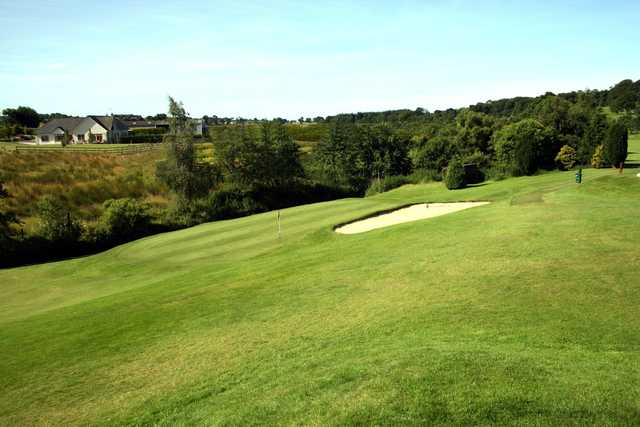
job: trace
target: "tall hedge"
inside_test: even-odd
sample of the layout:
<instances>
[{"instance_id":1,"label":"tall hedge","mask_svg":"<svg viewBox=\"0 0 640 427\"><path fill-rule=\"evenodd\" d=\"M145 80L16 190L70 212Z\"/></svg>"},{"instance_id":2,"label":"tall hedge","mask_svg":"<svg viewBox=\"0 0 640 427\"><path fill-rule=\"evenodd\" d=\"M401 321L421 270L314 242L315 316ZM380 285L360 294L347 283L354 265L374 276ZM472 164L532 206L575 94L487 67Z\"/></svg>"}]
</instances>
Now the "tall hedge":
<instances>
[{"instance_id":1,"label":"tall hedge","mask_svg":"<svg viewBox=\"0 0 640 427\"><path fill-rule=\"evenodd\" d=\"M608 128L604 143L604 161L609 164L615 167L620 167L626 159L628 150L628 130L626 126L617 120L611 124Z\"/></svg>"},{"instance_id":2,"label":"tall hedge","mask_svg":"<svg viewBox=\"0 0 640 427\"><path fill-rule=\"evenodd\" d=\"M466 187L465 176L465 171L464 166L462 162L459 158L453 158L449 163L446 173L444 181L446 186L449 190L460 189Z\"/></svg>"}]
</instances>

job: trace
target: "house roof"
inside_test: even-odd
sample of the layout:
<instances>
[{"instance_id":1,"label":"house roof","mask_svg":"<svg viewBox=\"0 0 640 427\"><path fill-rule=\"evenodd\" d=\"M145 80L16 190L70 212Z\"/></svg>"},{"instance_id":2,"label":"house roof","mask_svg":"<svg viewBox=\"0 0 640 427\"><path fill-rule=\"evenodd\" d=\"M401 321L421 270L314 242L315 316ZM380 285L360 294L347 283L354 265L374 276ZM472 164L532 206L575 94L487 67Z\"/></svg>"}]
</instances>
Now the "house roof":
<instances>
[{"instance_id":1,"label":"house roof","mask_svg":"<svg viewBox=\"0 0 640 427\"><path fill-rule=\"evenodd\" d=\"M123 122L130 128L154 128L156 127L156 123L154 121L144 120L129 120Z\"/></svg>"},{"instance_id":2,"label":"house roof","mask_svg":"<svg viewBox=\"0 0 640 427\"><path fill-rule=\"evenodd\" d=\"M93 116L87 116L97 122L101 126L108 130L127 130L128 128L126 124L122 121L112 116L97 116L91 115Z\"/></svg>"},{"instance_id":3,"label":"house roof","mask_svg":"<svg viewBox=\"0 0 640 427\"><path fill-rule=\"evenodd\" d=\"M71 117L67 118L62 118L54 119L35 130L36 135L44 135L51 134L58 128L71 133L73 129L79 125L84 119L80 117Z\"/></svg>"}]
</instances>

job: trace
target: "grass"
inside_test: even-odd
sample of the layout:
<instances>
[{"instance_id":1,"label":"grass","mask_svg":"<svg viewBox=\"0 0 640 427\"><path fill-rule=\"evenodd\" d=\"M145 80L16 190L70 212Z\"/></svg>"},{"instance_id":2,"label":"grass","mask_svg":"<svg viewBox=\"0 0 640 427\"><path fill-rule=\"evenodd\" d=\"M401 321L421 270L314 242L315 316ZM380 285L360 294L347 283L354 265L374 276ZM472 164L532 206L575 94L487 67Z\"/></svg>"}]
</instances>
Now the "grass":
<instances>
[{"instance_id":1,"label":"grass","mask_svg":"<svg viewBox=\"0 0 640 427\"><path fill-rule=\"evenodd\" d=\"M155 162L164 156L163 151L153 151L125 156L107 156L99 154L93 154L58 152L45 152L34 149L28 152L0 151L0 177L12 197L6 200L9 208L17 212L18 216L25 222L28 231L33 223L37 203L44 195L56 195L64 199L74 214L85 220L90 221L98 217L102 211L102 204L106 199L125 197L134 197L147 200L159 209L167 204L168 191L155 178Z\"/></svg>"},{"instance_id":2,"label":"grass","mask_svg":"<svg viewBox=\"0 0 640 427\"><path fill-rule=\"evenodd\" d=\"M583 184L575 185L572 172L557 172L487 183L458 191L447 191L441 183L406 186L365 199L348 199L282 210L282 238L277 237L274 212L207 224L136 241L95 256L0 272L0 425L279 425L510 424L533 425L637 425L640 421L640 298L639 259L640 169L627 168L622 176L610 169L586 170ZM493 204L445 216L350 236L333 234L332 225L392 207L414 202L488 200ZM630 163L640 163L640 139L632 138Z\"/></svg>"}]
</instances>

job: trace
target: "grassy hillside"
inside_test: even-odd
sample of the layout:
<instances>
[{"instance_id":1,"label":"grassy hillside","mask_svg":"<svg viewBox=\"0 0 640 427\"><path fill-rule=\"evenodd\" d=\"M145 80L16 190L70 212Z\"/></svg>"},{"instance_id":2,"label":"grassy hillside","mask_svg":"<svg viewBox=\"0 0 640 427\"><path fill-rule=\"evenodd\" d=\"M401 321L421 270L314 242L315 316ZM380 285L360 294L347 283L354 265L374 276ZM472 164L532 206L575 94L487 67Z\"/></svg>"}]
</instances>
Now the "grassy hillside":
<instances>
[{"instance_id":1,"label":"grassy hillside","mask_svg":"<svg viewBox=\"0 0 640 427\"><path fill-rule=\"evenodd\" d=\"M572 171L491 182L452 193L439 184L408 186L366 199L348 199L282 210L282 237L277 237L274 212L210 224L138 240L96 256L0 272L0 425L249 424L415 424L516 423L542 425L640 424L640 267L640 179L635 176L640 169L627 168L623 177L611 169L586 171L583 185L575 185ZM487 200L493 204L441 217L350 236L333 234L332 225L409 202ZM640 139L632 141L632 160L640 164Z\"/></svg>"},{"instance_id":2,"label":"grassy hillside","mask_svg":"<svg viewBox=\"0 0 640 427\"><path fill-rule=\"evenodd\" d=\"M143 199L159 207L166 205L168 191L155 179L155 163L164 156L164 152L160 150L124 156L116 156L105 154L91 154L71 152L48 152L35 148L28 152L0 151L0 180L4 181L7 189L13 197L7 200L10 208L16 211L20 218L30 227L35 214L37 200L46 195L56 195L65 199L72 212L85 220L92 220L101 214L103 201L111 198L132 197Z\"/></svg>"}]
</instances>

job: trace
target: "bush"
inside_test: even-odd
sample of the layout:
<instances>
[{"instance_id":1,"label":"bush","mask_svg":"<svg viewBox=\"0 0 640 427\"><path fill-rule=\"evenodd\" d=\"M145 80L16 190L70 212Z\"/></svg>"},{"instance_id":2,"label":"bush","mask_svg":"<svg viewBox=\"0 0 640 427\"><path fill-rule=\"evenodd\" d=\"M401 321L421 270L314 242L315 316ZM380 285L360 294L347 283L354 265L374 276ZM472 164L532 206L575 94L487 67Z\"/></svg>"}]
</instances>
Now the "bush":
<instances>
[{"instance_id":1,"label":"bush","mask_svg":"<svg viewBox=\"0 0 640 427\"><path fill-rule=\"evenodd\" d=\"M568 170L572 168L575 164L577 160L577 155L575 149L568 145L564 145L560 150L556 156L555 160L561 170Z\"/></svg>"},{"instance_id":2,"label":"bush","mask_svg":"<svg viewBox=\"0 0 640 427\"><path fill-rule=\"evenodd\" d=\"M596 148L594 153L591 159L591 166L597 169L601 168L604 166L604 162L603 153L604 152L603 145L598 145Z\"/></svg>"},{"instance_id":3,"label":"bush","mask_svg":"<svg viewBox=\"0 0 640 427\"><path fill-rule=\"evenodd\" d=\"M605 137L603 154L604 162L615 167L622 167L627 156L628 146L628 128L618 121L611 124L608 129Z\"/></svg>"},{"instance_id":4,"label":"bush","mask_svg":"<svg viewBox=\"0 0 640 427\"><path fill-rule=\"evenodd\" d=\"M412 183L410 177L401 175L399 176L391 176L385 177L381 179L374 179L370 185L367 189L365 193L365 197L371 196L380 193L388 191L406 184Z\"/></svg>"},{"instance_id":5,"label":"bush","mask_svg":"<svg viewBox=\"0 0 640 427\"><path fill-rule=\"evenodd\" d=\"M446 186L449 190L458 189L464 188L466 186L465 179L465 169L460 159L454 157L449 163L446 173L444 181Z\"/></svg>"},{"instance_id":6,"label":"bush","mask_svg":"<svg viewBox=\"0 0 640 427\"><path fill-rule=\"evenodd\" d=\"M121 241L128 240L147 233L152 219L148 205L131 198L123 198L119 199L113 199L105 201L103 205L104 211L100 219L100 230L104 233L102 237L107 240Z\"/></svg>"},{"instance_id":7,"label":"bush","mask_svg":"<svg viewBox=\"0 0 640 427\"><path fill-rule=\"evenodd\" d=\"M38 216L41 222L39 232L42 237L50 241L77 242L82 234L82 225L72 217L70 211L61 200L51 197L45 197L38 203L37 208Z\"/></svg>"}]
</instances>

